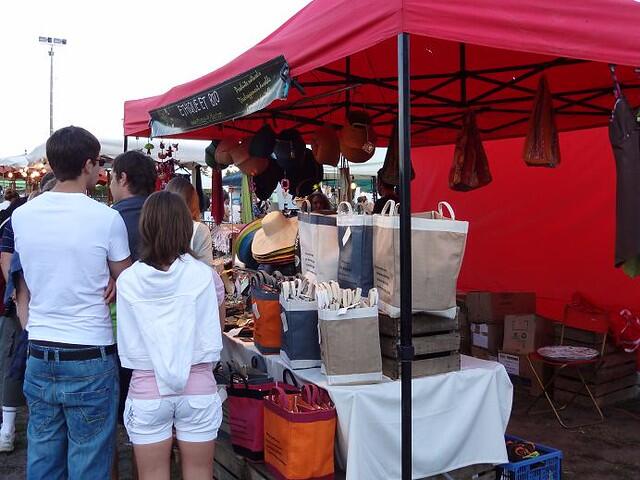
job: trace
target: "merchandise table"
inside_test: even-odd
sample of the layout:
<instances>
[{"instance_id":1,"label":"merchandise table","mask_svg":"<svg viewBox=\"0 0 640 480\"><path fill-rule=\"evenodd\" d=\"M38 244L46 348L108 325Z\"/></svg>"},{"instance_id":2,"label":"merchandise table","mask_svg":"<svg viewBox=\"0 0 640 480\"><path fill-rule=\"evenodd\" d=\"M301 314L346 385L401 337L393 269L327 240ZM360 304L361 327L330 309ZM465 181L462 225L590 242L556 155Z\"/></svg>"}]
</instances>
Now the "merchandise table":
<instances>
[{"instance_id":1,"label":"merchandise table","mask_svg":"<svg viewBox=\"0 0 640 480\"><path fill-rule=\"evenodd\" d=\"M513 387L503 365L462 355L461 370L445 374L413 379L412 384L413 406L413 478L422 478L477 464L498 464L508 462L504 436L512 408ZM320 373L320 367L302 370L292 370L299 381L315 384L327 390L336 406L338 418L337 441L338 462L345 468L347 480L362 479L401 479L401 430L400 381L387 380L379 384L344 386L328 386L324 375ZM241 365L250 365L252 356L258 355L264 358L269 374L278 381L287 366L279 355L261 355L252 342L245 342L224 334L222 360L232 360Z\"/></svg>"}]
</instances>

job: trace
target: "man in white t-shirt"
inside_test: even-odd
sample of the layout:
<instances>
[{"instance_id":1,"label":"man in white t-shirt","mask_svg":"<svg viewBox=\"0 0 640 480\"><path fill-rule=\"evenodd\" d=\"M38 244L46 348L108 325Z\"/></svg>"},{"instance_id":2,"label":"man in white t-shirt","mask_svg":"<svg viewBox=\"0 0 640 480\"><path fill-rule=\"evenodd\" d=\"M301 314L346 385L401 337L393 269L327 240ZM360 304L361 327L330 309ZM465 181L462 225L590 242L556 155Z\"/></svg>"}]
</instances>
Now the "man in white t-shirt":
<instances>
[{"instance_id":1,"label":"man in white t-shirt","mask_svg":"<svg viewBox=\"0 0 640 480\"><path fill-rule=\"evenodd\" d=\"M86 196L86 190L95 186L100 169L100 144L92 134L82 128L70 126L56 131L46 143L47 158L57 179L57 185L52 191L44 193L14 212L12 221L15 238L15 250L19 253L30 298L28 315L29 351L24 388L29 407L27 479L57 478L81 479L110 477L114 449L119 384L112 325L105 296L110 277L116 278L131 262L126 228L120 213Z\"/></svg>"}]
</instances>

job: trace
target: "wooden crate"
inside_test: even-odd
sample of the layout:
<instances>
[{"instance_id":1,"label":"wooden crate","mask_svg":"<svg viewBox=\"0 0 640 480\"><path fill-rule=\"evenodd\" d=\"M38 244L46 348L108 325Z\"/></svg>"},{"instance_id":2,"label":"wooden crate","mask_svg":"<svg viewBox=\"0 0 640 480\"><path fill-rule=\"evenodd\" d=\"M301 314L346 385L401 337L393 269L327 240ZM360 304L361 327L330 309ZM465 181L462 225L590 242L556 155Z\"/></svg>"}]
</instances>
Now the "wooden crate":
<instances>
[{"instance_id":1,"label":"wooden crate","mask_svg":"<svg viewBox=\"0 0 640 480\"><path fill-rule=\"evenodd\" d=\"M618 349L609 337L601 364L581 366L580 370L600 407L608 406L620 402L637 398L639 392L636 362L636 356L632 353L627 353ZM562 369L554 383L554 398L561 403L570 400L574 393L580 392L574 401L578 404L588 406L591 401L583 387L576 369ZM603 335L574 328L565 328L564 344L589 347L600 351L602 347ZM556 326L556 337L559 343L560 326Z\"/></svg>"},{"instance_id":2,"label":"wooden crate","mask_svg":"<svg viewBox=\"0 0 640 480\"><path fill-rule=\"evenodd\" d=\"M276 477L269 471L264 463L257 463L249 461L244 457L234 452L228 435L224 433L219 433L216 443L214 462L214 479L219 480L275 480ZM345 477L344 472L335 471L335 480L344 480Z\"/></svg>"},{"instance_id":3,"label":"wooden crate","mask_svg":"<svg viewBox=\"0 0 640 480\"><path fill-rule=\"evenodd\" d=\"M439 356L424 358L415 358L412 362L412 378L417 378L451 372L460 370L460 354L457 352L450 352ZM383 374L394 380L401 378L401 368L399 360L383 357L382 364Z\"/></svg>"},{"instance_id":4,"label":"wooden crate","mask_svg":"<svg viewBox=\"0 0 640 480\"><path fill-rule=\"evenodd\" d=\"M422 480L496 480L496 474L495 467L489 464L478 464L455 470L442 474L428 477Z\"/></svg>"},{"instance_id":5,"label":"wooden crate","mask_svg":"<svg viewBox=\"0 0 640 480\"><path fill-rule=\"evenodd\" d=\"M412 340L415 352L415 356L412 365L412 378L420 377L460 370L460 356L459 352L461 339L459 329L458 317L451 319L444 318L422 313L412 315ZM395 380L401 377L400 361L398 354L398 347L400 339L400 319L391 317L381 314L379 318L383 374Z\"/></svg>"}]
</instances>

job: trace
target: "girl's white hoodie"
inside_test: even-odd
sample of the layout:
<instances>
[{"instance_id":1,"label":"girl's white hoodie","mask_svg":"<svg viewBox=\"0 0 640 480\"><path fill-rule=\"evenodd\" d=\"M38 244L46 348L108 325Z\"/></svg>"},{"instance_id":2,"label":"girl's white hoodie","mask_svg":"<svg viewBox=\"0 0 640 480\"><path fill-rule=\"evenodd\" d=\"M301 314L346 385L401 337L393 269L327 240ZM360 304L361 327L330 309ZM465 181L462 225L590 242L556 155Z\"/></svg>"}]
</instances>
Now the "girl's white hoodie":
<instances>
[{"instance_id":1,"label":"girl's white hoodie","mask_svg":"<svg viewBox=\"0 0 640 480\"><path fill-rule=\"evenodd\" d=\"M120 275L117 281L117 332L118 352L122 366L132 369L154 371L160 395L170 395L181 394L185 387L192 365L219 360L222 343L217 299L211 268L187 254L178 258L167 271L162 271L138 261Z\"/></svg>"}]
</instances>

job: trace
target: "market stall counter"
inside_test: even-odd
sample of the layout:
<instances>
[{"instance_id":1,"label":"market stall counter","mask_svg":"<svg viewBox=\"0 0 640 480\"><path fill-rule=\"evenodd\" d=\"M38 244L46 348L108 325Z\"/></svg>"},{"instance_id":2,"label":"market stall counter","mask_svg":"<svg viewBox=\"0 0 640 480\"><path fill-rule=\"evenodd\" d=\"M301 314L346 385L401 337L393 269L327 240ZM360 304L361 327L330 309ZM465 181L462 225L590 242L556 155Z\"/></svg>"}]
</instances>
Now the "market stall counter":
<instances>
[{"instance_id":1,"label":"market stall counter","mask_svg":"<svg viewBox=\"0 0 640 480\"><path fill-rule=\"evenodd\" d=\"M498 363L462 356L461 370L445 374L413 379L413 478L422 478L447 472L473 464L500 464L508 461L504 437L511 411L513 388L504 367ZM400 438L401 433L400 382L385 378L383 382L375 384L346 386L329 386L319 367L293 371L300 382L315 384L327 390L336 406L338 417L338 462L346 469L346 479L401 479ZM287 366L279 355L262 355L251 342L244 341L225 333L223 337L224 347L221 360L235 362L241 365L250 365L253 356L263 356L270 376L280 379Z\"/></svg>"}]
</instances>

